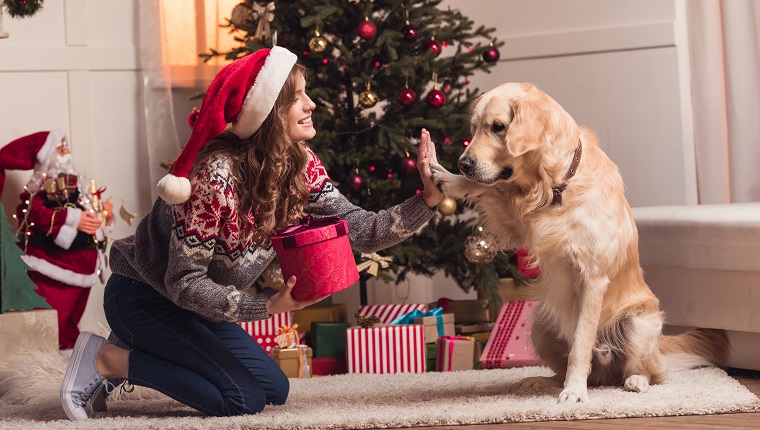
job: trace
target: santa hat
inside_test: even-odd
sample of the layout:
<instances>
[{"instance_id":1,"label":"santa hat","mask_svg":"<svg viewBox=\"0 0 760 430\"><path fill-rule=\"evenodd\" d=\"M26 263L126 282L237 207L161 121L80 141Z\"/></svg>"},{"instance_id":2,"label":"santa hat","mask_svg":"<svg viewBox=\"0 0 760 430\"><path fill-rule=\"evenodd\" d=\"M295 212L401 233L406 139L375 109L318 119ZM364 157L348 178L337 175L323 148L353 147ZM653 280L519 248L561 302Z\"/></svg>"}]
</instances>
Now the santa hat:
<instances>
[{"instance_id":1,"label":"santa hat","mask_svg":"<svg viewBox=\"0 0 760 430\"><path fill-rule=\"evenodd\" d=\"M161 198L170 204L181 204L189 199L191 189L188 176L199 151L209 140L224 131L228 123L232 123L230 131L242 139L247 139L257 131L270 113L283 86L297 59L296 55L283 48L275 46L271 49L261 49L226 66L217 74L207 91L189 140L172 168L172 172L161 179L158 184L158 192Z\"/></svg>"},{"instance_id":2,"label":"santa hat","mask_svg":"<svg viewBox=\"0 0 760 430\"><path fill-rule=\"evenodd\" d=\"M9 143L0 149L0 198L4 187L5 177L5 170L15 170L46 169L52 156L55 152L58 145L65 138L65 134L59 130L54 130L34 133L17 139Z\"/></svg>"}]
</instances>

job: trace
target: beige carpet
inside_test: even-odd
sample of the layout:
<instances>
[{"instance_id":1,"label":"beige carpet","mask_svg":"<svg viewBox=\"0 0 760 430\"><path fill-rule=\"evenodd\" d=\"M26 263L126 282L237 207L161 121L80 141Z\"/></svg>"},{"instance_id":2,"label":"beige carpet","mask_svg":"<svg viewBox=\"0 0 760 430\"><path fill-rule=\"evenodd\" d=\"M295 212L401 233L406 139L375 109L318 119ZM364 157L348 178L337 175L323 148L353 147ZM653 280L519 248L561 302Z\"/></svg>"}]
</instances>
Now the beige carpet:
<instances>
[{"instance_id":1,"label":"beige carpet","mask_svg":"<svg viewBox=\"0 0 760 430\"><path fill-rule=\"evenodd\" d=\"M588 404L557 405L559 389L542 392L516 392L512 386L525 377L550 374L547 369L538 367L444 373L381 375L344 375L291 381L291 394L285 406L268 406L261 414L231 418L206 417L153 391L139 389L130 396L143 399L115 399L109 403L110 412L84 422L74 423L67 421L58 401L58 390L66 362L57 357L30 354L22 361L27 364L21 371L18 364L0 363L0 428L43 429L279 429L373 428L498 423L522 421L568 420L624 417L643 417L760 411L760 399L720 369L704 368L672 373L666 383L653 387L646 393L625 392L619 387L594 388L589 391L591 400Z\"/></svg>"}]
</instances>

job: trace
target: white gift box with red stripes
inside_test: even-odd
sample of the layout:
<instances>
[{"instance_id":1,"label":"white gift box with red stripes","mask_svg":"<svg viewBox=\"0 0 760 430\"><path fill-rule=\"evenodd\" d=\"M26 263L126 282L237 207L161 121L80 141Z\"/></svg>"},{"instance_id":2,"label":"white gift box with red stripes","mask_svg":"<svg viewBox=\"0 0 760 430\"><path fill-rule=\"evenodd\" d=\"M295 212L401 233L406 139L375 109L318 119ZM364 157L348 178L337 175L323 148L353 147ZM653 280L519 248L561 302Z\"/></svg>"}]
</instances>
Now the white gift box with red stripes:
<instances>
[{"instance_id":1,"label":"white gift box with red stripes","mask_svg":"<svg viewBox=\"0 0 760 430\"><path fill-rule=\"evenodd\" d=\"M262 320L246 322L237 322L250 335L269 353L274 346L278 346L275 340L277 334L277 330L284 325L290 327L292 324L291 312L286 312L277 314L266 320Z\"/></svg>"},{"instance_id":2,"label":"white gift box with red stripes","mask_svg":"<svg viewBox=\"0 0 760 430\"><path fill-rule=\"evenodd\" d=\"M426 369L426 346L424 336L424 327L420 325L391 325L379 327L367 328L352 327L347 330L347 357L348 373L366 373L381 374L404 373L423 373Z\"/></svg>"},{"instance_id":3,"label":"white gift box with red stripes","mask_svg":"<svg viewBox=\"0 0 760 430\"><path fill-rule=\"evenodd\" d=\"M389 324L397 318L415 310L419 310L423 312L427 312L427 305L423 304L382 304L380 305L370 305L360 306L358 310L358 315L363 317L376 316L379 318L381 323Z\"/></svg>"}]
</instances>

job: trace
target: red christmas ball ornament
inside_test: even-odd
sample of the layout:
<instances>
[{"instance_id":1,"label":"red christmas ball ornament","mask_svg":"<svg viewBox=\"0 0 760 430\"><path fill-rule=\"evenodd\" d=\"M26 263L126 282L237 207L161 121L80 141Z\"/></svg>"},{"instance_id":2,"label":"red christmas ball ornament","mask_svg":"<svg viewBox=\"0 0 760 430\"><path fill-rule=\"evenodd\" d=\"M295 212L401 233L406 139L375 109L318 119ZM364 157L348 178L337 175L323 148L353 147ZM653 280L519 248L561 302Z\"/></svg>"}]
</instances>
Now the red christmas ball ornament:
<instances>
[{"instance_id":1,"label":"red christmas ball ornament","mask_svg":"<svg viewBox=\"0 0 760 430\"><path fill-rule=\"evenodd\" d=\"M187 122L192 129L195 125L200 112L197 108L193 108L187 118Z\"/></svg>"},{"instance_id":2,"label":"red christmas ball ornament","mask_svg":"<svg viewBox=\"0 0 760 430\"><path fill-rule=\"evenodd\" d=\"M493 63L498 61L500 57L500 53L498 49L495 47L491 46L488 50L485 51L482 55L483 60L490 63Z\"/></svg>"},{"instance_id":3,"label":"red christmas ball ornament","mask_svg":"<svg viewBox=\"0 0 760 430\"><path fill-rule=\"evenodd\" d=\"M441 108L445 102L445 94L436 87L428 94L427 98L427 102L432 108L437 109Z\"/></svg>"},{"instance_id":4,"label":"red christmas ball ornament","mask_svg":"<svg viewBox=\"0 0 760 430\"><path fill-rule=\"evenodd\" d=\"M402 159L400 165L400 170L405 173L410 173L416 170L417 168L416 160L413 158L407 156Z\"/></svg>"},{"instance_id":5,"label":"red christmas ball ornament","mask_svg":"<svg viewBox=\"0 0 760 430\"><path fill-rule=\"evenodd\" d=\"M364 179L360 175L356 173L352 173L347 177L346 182L348 188L355 192L359 191L363 188L364 184Z\"/></svg>"},{"instance_id":6,"label":"red christmas ball ornament","mask_svg":"<svg viewBox=\"0 0 760 430\"><path fill-rule=\"evenodd\" d=\"M417 94L412 90L408 88L404 88L399 94L397 99L400 104L404 106L409 106L415 103L417 99Z\"/></svg>"},{"instance_id":7,"label":"red christmas ball ornament","mask_svg":"<svg viewBox=\"0 0 760 430\"><path fill-rule=\"evenodd\" d=\"M406 24L401 30L403 38L406 42L415 42L418 37L418 31L416 27L408 23L408 20Z\"/></svg>"},{"instance_id":8,"label":"red christmas ball ornament","mask_svg":"<svg viewBox=\"0 0 760 430\"><path fill-rule=\"evenodd\" d=\"M357 28L357 32L360 38L367 40L373 39L377 33L377 27L373 22L369 21L369 17L365 17L365 20L360 23Z\"/></svg>"},{"instance_id":9,"label":"red christmas ball ornament","mask_svg":"<svg viewBox=\"0 0 760 430\"><path fill-rule=\"evenodd\" d=\"M462 145L465 147L469 146L471 142L471 138L467 138L462 141Z\"/></svg>"},{"instance_id":10,"label":"red christmas ball ornament","mask_svg":"<svg viewBox=\"0 0 760 430\"><path fill-rule=\"evenodd\" d=\"M426 43L426 48L434 57L438 57L441 53L442 51L442 47L441 43L434 39L432 39Z\"/></svg>"}]
</instances>

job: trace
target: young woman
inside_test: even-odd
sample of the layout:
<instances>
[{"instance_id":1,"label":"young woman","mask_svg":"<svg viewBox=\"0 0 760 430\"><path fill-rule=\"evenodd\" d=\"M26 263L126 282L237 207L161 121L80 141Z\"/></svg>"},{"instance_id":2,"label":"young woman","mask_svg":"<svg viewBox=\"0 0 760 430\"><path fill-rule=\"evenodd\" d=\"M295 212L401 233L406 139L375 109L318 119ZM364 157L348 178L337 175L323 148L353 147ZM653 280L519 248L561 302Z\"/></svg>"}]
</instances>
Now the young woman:
<instances>
[{"instance_id":1,"label":"young woman","mask_svg":"<svg viewBox=\"0 0 760 430\"><path fill-rule=\"evenodd\" d=\"M125 378L129 383L153 388L208 415L223 416L258 413L268 404L284 404L290 387L287 378L265 351L235 322L266 319L274 314L303 308L322 299L297 303L289 294L298 280L291 276L283 290L272 295L253 291L252 284L275 256L269 238L274 230L298 223L301 216L338 216L348 221L352 247L365 253L392 246L409 236L432 218L443 194L433 185L429 164L436 161L435 150L427 132L423 129L417 161L425 191L386 211L370 212L353 205L334 188L321 162L305 143L316 135L310 116L316 106L306 93L305 69L296 63L296 56L283 48L262 49L223 68L210 85L190 139L169 175L159 182L159 198L131 236L113 243L111 254L112 275L105 289L104 308L112 333L111 342L88 332L79 335L61 390L62 406L71 420L87 419L86 405L91 402L103 410L103 393Z\"/></svg>"}]
</instances>

